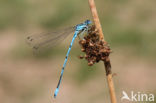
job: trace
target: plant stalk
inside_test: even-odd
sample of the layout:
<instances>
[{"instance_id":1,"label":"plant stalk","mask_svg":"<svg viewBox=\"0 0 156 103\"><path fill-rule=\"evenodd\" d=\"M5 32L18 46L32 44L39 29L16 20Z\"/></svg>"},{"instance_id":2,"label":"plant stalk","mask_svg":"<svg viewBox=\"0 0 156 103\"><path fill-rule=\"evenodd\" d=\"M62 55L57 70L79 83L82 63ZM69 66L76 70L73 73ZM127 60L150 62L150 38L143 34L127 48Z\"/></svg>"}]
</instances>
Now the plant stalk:
<instances>
[{"instance_id":1,"label":"plant stalk","mask_svg":"<svg viewBox=\"0 0 156 103\"><path fill-rule=\"evenodd\" d=\"M108 58L105 62L104 60L104 65L105 67L107 80L110 94L111 102L112 103L117 103L115 92L114 85L112 77L111 66L110 59ZM97 30L98 30L100 39L101 40L105 41L104 38L103 32L102 29L98 15L95 4L94 0L88 0L89 2L90 7L93 18L93 20Z\"/></svg>"}]
</instances>

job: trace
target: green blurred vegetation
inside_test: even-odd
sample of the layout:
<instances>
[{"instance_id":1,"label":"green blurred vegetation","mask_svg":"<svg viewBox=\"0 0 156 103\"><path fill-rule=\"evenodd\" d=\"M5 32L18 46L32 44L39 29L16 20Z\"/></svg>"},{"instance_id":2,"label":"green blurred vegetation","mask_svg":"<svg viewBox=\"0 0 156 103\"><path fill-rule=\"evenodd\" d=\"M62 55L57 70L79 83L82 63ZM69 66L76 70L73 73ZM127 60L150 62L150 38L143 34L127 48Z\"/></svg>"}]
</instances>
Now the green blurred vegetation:
<instances>
[{"instance_id":1,"label":"green blurred vegetation","mask_svg":"<svg viewBox=\"0 0 156 103\"><path fill-rule=\"evenodd\" d=\"M9 40L15 39L15 44L12 49L7 49L1 52L1 56L5 57L7 63L2 63L9 66L3 67L8 69L8 71L12 70L11 73L18 73L16 74L11 74L10 78L7 73L4 75L0 75L0 79L2 83L2 87L10 99L14 92L18 93L14 96L19 96L18 99L20 98L19 102L26 103L32 103L33 98L39 98L43 96L37 96L40 94L44 95L42 93L44 89L44 83L49 83L52 79L55 80L56 78L53 79L54 75L47 77L46 76L53 66L54 65L58 65L61 67L69 44L70 38L63 41L63 45L60 45L41 52L39 51L34 51L26 45L25 41L25 37L30 33L31 35L34 31L38 32L42 31L57 30L57 28L63 27L65 28L82 22L87 19L92 19L91 13L88 4L88 0L0 0L0 38L6 35L10 35L5 38L7 42L2 43L4 47L14 44ZM156 39L156 11L155 7L156 1L154 0L95 0L101 23L104 33L105 39L110 45L114 53L120 54L118 52L122 51L121 55L125 57L128 62L130 61L124 53L128 53L126 52L131 51L134 53L129 54L129 58L132 55L148 62L154 62L156 58ZM100 73L104 75L103 71L99 69L104 64L99 65L95 64L93 67L89 67L86 60L79 60L74 64L70 62L69 66L75 65L72 67L78 68L71 76L75 81L78 86L85 84L89 80L96 78ZM29 80L33 79L29 85L32 88L25 89L21 92L16 90L15 84L18 85L18 82L27 86L24 82L17 81L17 84L12 82L12 75L14 76L18 74L17 78L14 78L16 81L20 76L23 78L28 78L33 73L40 78L44 78L41 84L39 79L37 83L34 83L36 80L35 76L31 78L25 80L29 81ZM49 69L46 67L44 71L49 71L43 74L32 68L29 67L35 66L36 60L39 65L42 62L40 70L47 64L42 61L46 60L49 61L57 59L57 61L51 64L49 63ZM78 43L74 43L77 44L73 46L70 56L74 63L73 57L76 57L83 53L80 50ZM99 97L103 99L103 95L107 95L103 90L100 94L95 94L94 98ZM23 72L17 72L21 70L21 68L24 68L29 75L24 77L23 76ZM116 64L115 70L120 70L124 68L122 68ZM31 60L24 65L26 59ZM116 87L121 88L120 82ZM119 63L118 58L115 62ZM27 71L27 68L30 68L30 70ZM131 62L133 63L134 58ZM7 44L9 41L9 45ZM37 69L40 67L36 67Z\"/></svg>"},{"instance_id":2,"label":"green blurred vegetation","mask_svg":"<svg viewBox=\"0 0 156 103\"><path fill-rule=\"evenodd\" d=\"M99 14L99 15L106 39L111 45L114 49L115 46L117 48L123 46L131 46L144 56L145 55L151 56L155 56L154 54L156 51L155 44L154 46L155 42L156 34L155 36L156 30L154 26L151 26L156 22L153 18L156 16L154 15L155 11L152 6L154 6L153 2L156 2L151 0L152 1L147 2L147 5L143 3L138 3L134 5L135 1L131 1L131 2L126 0L112 1L102 0L104 1L96 1L97 7ZM78 0L80 1L72 0L62 0L60 1L56 0L50 1L52 0L46 0L42 1L42 0L37 1L25 0L13 0L15 1L7 0L1 0L0 3L0 29L3 30L7 30L10 28L14 28L17 30L22 30L24 29L29 30L30 28L37 27L47 29L54 29L61 26L65 27L69 25L78 23L83 21L86 19L92 19L89 9L87 2L88 1Z\"/></svg>"},{"instance_id":3,"label":"green blurred vegetation","mask_svg":"<svg viewBox=\"0 0 156 103\"><path fill-rule=\"evenodd\" d=\"M101 22L106 39L110 44L113 50L116 48L128 47L129 50L135 50L134 54L137 56L145 57L145 59L150 58L155 58L156 47L155 46L156 40L155 42L156 34L155 36L156 30L154 26L153 26L156 22L154 14L156 11L152 9L156 6L152 3L156 1L150 1L146 3L140 3L142 4L136 3L135 5L135 1L122 0L114 1L102 0L104 1L96 1L98 11ZM63 26L64 27L84 21L86 19L92 19L89 8L88 2L83 0L51 0L41 0L37 1L25 0L13 0L15 1L7 0L0 0L0 28L2 31L5 30L14 29L18 31L28 31L34 28L41 28L47 30L52 30L59 27ZM15 59L16 58L36 57L37 59L50 58L55 55L59 55L64 56L66 49L67 48L61 47L54 48L48 51L43 52L38 55L32 56L32 51L28 50L24 45L25 44L20 43L11 51L11 55L15 55ZM90 75L84 71L78 71L83 75L82 78L87 78L86 74ZM86 68L86 63L82 66L81 68ZM76 51L80 48L74 48L73 51ZM70 55L74 55L74 53Z\"/></svg>"}]
</instances>

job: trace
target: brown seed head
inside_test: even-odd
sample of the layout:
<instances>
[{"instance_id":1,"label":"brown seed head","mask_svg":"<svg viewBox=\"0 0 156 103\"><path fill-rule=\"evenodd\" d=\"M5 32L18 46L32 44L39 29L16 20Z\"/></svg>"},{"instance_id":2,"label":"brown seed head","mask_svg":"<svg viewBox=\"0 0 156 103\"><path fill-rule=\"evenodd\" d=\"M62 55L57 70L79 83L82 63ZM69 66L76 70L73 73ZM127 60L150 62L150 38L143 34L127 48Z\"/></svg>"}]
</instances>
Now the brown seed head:
<instances>
[{"instance_id":1,"label":"brown seed head","mask_svg":"<svg viewBox=\"0 0 156 103\"><path fill-rule=\"evenodd\" d=\"M91 60L88 64L88 66L92 66L94 64Z\"/></svg>"},{"instance_id":2,"label":"brown seed head","mask_svg":"<svg viewBox=\"0 0 156 103\"><path fill-rule=\"evenodd\" d=\"M81 47L81 51L86 53L84 57L88 62L88 65L91 66L95 63L99 62L100 61L109 61L108 57L111 51L110 47L109 47L107 42L104 41L99 39L99 36L97 30L94 25L92 26L91 26L88 32L88 35L83 38L83 40L80 40L79 43L80 44L82 48Z\"/></svg>"}]
</instances>

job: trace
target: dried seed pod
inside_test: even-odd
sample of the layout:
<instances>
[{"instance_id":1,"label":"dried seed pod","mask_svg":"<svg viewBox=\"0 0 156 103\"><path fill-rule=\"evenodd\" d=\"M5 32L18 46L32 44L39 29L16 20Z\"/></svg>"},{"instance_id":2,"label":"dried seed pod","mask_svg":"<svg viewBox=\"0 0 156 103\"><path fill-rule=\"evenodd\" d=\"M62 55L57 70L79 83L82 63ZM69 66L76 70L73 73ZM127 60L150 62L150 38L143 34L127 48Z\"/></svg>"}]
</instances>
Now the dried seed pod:
<instances>
[{"instance_id":1,"label":"dried seed pod","mask_svg":"<svg viewBox=\"0 0 156 103\"><path fill-rule=\"evenodd\" d=\"M81 39L79 43L82 44L82 45L86 43L86 40L84 38L82 41Z\"/></svg>"},{"instance_id":2,"label":"dried seed pod","mask_svg":"<svg viewBox=\"0 0 156 103\"><path fill-rule=\"evenodd\" d=\"M92 66L94 64L91 60L88 64L88 66Z\"/></svg>"},{"instance_id":3,"label":"dried seed pod","mask_svg":"<svg viewBox=\"0 0 156 103\"><path fill-rule=\"evenodd\" d=\"M81 51L86 53L84 57L88 62L88 65L91 66L95 63L96 63L100 61L109 61L108 57L111 52L111 51L110 47L109 47L107 42L100 40L99 37L98 31L95 27L94 25L90 27L89 28L88 35L83 38L83 40L80 40L79 43L80 44L82 48L81 47Z\"/></svg>"},{"instance_id":4,"label":"dried seed pod","mask_svg":"<svg viewBox=\"0 0 156 103\"><path fill-rule=\"evenodd\" d=\"M86 60L89 56L85 54L84 58L85 56Z\"/></svg>"},{"instance_id":5,"label":"dried seed pod","mask_svg":"<svg viewBox=\"0 0 156 103\"><path fill-rule=\"evenodd\" d=\"M90 42L89 45L89 46L93 47L94 45L94 44Z\"/></svg>"},{"instance_id":6,"label":"dried seed pod","mask_svg":"<svg viewBox=\"0 0 156 103\"><path fill-rule=\"evenodd\" d=\"M80 51L85 52L85 49L83 48L80 49L82 50Z\"/></svg>"},{"instance_id":7,"label":"dried seed pod","mask_svg":"<svg viewBox=\"0 0 156 103\"><path fill-rule=\"evenodd\" d=\"M83 59L84 57L85 56L80 56L82 55L78 56L79 59Z\"/></svg>"},{"instance_id":8,"label":"dried seed pod","mask_svg":"<svg viewBox=\"0 0 156 103\"><path fill-rule=\"evenodd\" d=\"M102 53L106 53L108 51L106 49L102 49L98 52Z\"/></svg>"},{"instance_id":9,"label":"dried seed pod","mask_svg":"<svg viewBox=\"0 0 156 103\"><path fill-rule=\"evenodd\" d=\"M101 57L101 60L104 61L106 60L106 57Z\"/></svg>"}]
</instances>

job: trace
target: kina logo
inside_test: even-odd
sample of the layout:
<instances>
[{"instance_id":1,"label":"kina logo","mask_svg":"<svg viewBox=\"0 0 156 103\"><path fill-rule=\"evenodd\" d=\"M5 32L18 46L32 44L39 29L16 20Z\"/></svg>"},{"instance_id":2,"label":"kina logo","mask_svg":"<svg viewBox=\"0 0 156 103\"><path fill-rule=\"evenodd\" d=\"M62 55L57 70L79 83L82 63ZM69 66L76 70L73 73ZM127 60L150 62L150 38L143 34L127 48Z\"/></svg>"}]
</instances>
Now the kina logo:
<instances>
[{"instance_id":1,"label":"kina logo","mask_svg":"<svg viewBox=\"0 0 156 103\"><path fill-rule=\"evenodd\" d=\"M128 101L140 102L145 103L146 102L150 102L154 101L155 97L154 98L154 94L150 93L147 94L147 93L136 92L136 93L133 91L132 90L129 94L124 91L122 91L122 94L121 101L127 100Z\"/></svg>"}]
</instances>

